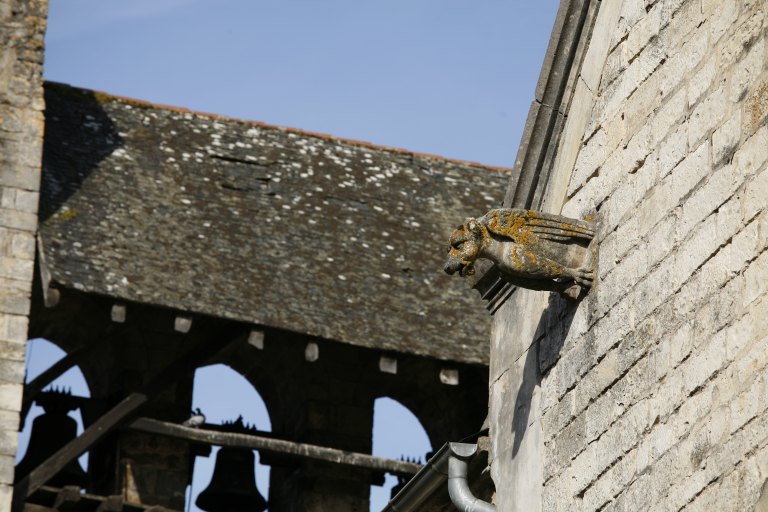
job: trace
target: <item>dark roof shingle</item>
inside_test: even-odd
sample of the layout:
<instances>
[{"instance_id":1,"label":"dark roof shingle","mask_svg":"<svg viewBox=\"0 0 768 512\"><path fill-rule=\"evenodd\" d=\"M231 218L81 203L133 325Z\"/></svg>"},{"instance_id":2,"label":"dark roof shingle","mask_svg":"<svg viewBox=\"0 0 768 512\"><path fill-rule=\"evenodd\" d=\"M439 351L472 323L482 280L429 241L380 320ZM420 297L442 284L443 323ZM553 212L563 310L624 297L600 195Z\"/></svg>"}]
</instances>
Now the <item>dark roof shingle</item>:
<instances>
[{"instance_id":1,"label":"dark roof shingle","mask_svg":"<svg viewBox=\"0 0 768 512\"><path fill-rule=\"evenodd\" d=\"M256 323L368 347L472 363L488 363L488 316L476 296L460 279L451 279L441 271L449 232L467 216L479 214L499 205L509 176L495 169L258 124L154 106L50 83L46 91L46 125L40 233L53 280L63 286L119 298Z\"/></svg>"}]
</instances>

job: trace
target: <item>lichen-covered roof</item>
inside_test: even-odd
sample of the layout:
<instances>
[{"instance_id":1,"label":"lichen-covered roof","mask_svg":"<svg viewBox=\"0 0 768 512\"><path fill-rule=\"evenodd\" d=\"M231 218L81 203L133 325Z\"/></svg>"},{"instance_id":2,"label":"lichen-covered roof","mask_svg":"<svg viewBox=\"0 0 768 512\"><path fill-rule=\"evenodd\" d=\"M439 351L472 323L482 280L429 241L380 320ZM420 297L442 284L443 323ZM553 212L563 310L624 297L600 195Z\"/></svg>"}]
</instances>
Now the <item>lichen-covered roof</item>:
<instances>
[{"instance_id":1,"label":"lichen-covered roof","mask_svg":"<svg viewBox=\"0 0 768 512\"><path fill-rule=\"evenodd\" d=\"M472 291L461 280L442 273L449 232L469 215L477 215L499 205L509 176L502 170L287 129L147 104L56 84L46 85L46 123L40 232L46 263L56 284L93 293L291 330L356 345L472 363L488 363L489 318Z\"/></svg>"}]
</instances>

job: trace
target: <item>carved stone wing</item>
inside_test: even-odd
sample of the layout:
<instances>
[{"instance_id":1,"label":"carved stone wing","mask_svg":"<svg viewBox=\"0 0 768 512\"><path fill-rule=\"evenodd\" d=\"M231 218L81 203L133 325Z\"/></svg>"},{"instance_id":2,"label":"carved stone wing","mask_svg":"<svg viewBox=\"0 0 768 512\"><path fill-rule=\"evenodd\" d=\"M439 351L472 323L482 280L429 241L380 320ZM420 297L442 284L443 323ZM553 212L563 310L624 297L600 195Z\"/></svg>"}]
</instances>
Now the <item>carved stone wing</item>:
<instances>
[{"instance_id":1,"label":"carved stone wing","mask_svg":"<svg viewBox=\"0 0 768 512\"><path fill-rule=\"evenodd\" d=\"M534 237L538 239L548 240L561 243L589 243L594 235L594 228L587 222L551 214L521 209L496 209L487 213L481 220L492 233L511 238L519 242L533 242L525 239Z\"/></svg>"}]
</instances>

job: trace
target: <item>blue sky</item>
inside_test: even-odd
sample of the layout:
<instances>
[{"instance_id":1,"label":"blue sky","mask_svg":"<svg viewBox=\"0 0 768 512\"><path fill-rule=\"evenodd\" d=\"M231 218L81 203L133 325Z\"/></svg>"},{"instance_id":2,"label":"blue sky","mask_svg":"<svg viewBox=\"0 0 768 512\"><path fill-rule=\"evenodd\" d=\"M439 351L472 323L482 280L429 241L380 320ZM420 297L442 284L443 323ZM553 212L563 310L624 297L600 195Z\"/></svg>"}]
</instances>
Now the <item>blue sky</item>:
<instances>
[{"instance_id":1,"label":"blue sky","mask_svg":"<svg viewBox=\"0 0 768 512\"><path fill-rule=\"evenodd\" d=\"M449 157L511 167L556 11L556 1L488 0L476 2L454 0L144 0L51 0L45 74L50 79L161 103L316 131Z\"/></svg>"},{"instance_id":2,"label":"blue sky","mask_svg":"<svg viewBox=\"0 0 768 512\"><path fill-rule=\"evenodd\" d=\"M512 166L558 4L555 0L479 0L218 0L50 0L45 69L46 79L154 102L263 122L492 165ZM377 402L373 453L387 457L420 456L431 448L415 417L393 400ZM225 378L229 391L243 384L222 369L210 368L198 373L194 402L208 412L209 420L218 421L236 416L234 406L214 411L212 398ZM44 369L61 355L41 345L32 356L32 364ZM386 488L373 488L371 510L381 510L395 480L389 477ZM261 427L270 423L256 394L252 416L244 415ZM195 493L204 487L213 458L200 460ZM266 494L266 467L257 476L261 490ZM71 386L77 379L71 376L64 380Z\"/></svg>"}]
</instances>

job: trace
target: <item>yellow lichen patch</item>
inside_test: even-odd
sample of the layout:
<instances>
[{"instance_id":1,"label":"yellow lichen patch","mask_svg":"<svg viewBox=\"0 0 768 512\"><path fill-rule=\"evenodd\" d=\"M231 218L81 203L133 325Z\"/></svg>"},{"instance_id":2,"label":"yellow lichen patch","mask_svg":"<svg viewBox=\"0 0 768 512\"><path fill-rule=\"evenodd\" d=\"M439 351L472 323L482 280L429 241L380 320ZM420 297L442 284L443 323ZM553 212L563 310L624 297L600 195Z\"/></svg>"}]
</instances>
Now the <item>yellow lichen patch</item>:
<instances>
[{"instance_id":1,"label":"yellow lichen patch","mask_svg":"<svg viewBox=\"0 0 768 512\"><path fill-rule=\"evenodd\" d=\"M52 220L57 221L68 221L76 217L80 213L74 209L65 209L55 213L51 218Z\"/></svg>"},{"instance_id":2,"label":"yellow lichen patch","mask_svg":"<svg viewBox=\"0 0 768 512\"><path fill-rule=\"evenodd\" d=\"M756 131L768 111L768 83L764 83L746 102L746 111L748 114L746 121L747 125L745 130L750 134Z\"/></svg>"},{"instance_id":3,"label":"yellow lichen patch","mask_svg":"<svg viewBox=\"0 0 768 512\"><path fill-rule=\"evenodd\" d=\"M99 104L107 104L112 102L116 100L114 96L98 91L92 91L93 97Z\"/></svg>"}]
</instances>

